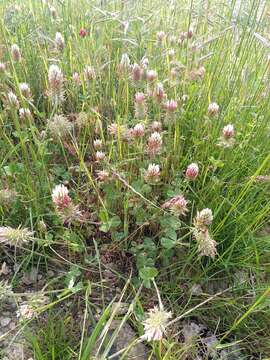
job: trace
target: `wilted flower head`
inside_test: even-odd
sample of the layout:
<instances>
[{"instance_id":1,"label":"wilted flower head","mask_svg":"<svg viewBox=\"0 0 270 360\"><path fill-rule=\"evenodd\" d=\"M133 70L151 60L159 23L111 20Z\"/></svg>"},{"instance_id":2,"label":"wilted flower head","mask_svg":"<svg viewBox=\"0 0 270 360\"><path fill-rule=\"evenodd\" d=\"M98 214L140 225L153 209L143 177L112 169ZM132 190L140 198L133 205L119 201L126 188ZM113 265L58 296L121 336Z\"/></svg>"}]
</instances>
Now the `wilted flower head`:
<instances>
[{"instance_id":1,"label":"wilted flower head","mask_svg":"<svg viewBox=\"0 0 270 360\"><path fill-rule=\"evenodd\" d=\"M25 320L29 320L36 316L36 313L32 307L27 303L24 303L20 305L19 308L16 313L17 317L21 319L21 321Z\"/></svg>"},{"instance_id":2,"label":"wilted flower head","mask_svg":"<svg viewBox=\"0 0 270 360\"><path fill-rule=\"evenodd\" d=\"M65 138L69 136L72 131L73 127L73 124L63 115L55 115L52 119L48 120L48 128L53 137L57 138L57 137L61 138Z\"/></svg>"},{"instance_id":3,"label":"wilted flower head","mask_svg":"<svg viewBox=\"0 0 270 360\"><path fill-rule=\"evenodd\" d=\"M136 63L132 66L131 76L133 81L136 82L140 81L142 77L143 71L140 66Z\"/></svg>"},{"instance_id":4,"label":"wilted flower head","mask_svg":"<svg viewBox=\"0 0 270 360\"><path fill-rule=\"evenodd\" d=\"M130 67L130 59L128 55L129 54L124 53L121 58L119 66L119 71L121 72L125 72L129 71Z\"/></svg>"},{"instance_id":5,"label":"wilted flower head","mask_svg":"<svg viewBox=\"0 0 270 360\"><path fill-rule=\"evenodd\" d=\"M178 78L180 74L180 69L177 67L173 67L170 72L170 73L172 80L174 80Z\"/></svg>"},{"instance_id":6,"label":"wilted flower head","mask_svg":"<svg viewBox=\"0 0 270 360\"><path fill-rule=\"evenodd\" d=\"M203 78L204 78L206 71L204 67L205 66L201 66L197 71L197 73L198 77L202 79Z\"/></svg>"},{"instance_id":7,"label":"wilted flower head","mask_svg":"<svg viewBox=\"0 0 270 360\"><path fill-rule=\"evenodd\" d=\"M79 86L80 86L81 82L80 76L79 73L75 72L74 72L72 76L72 80L74 84L74 85Z\"/></svg>"},{"instance_id":8,"label":"wilted flower head","mask_svg":"<svg viewBox=\"0 0 270 360\"><path fill-rule=\"evenodd\" d=\"M186 32L182 32L179 34L178 41L178 45L182 45L183 41L187 38L187 33Z\"/></svg>"},{"instance_id":9,"label":"wilted flower head","mask_svg":"<svg viewBox=\"0 0 270 360\"><path fill-rule=\"evenodd\" d=\"M135 117L138 119L144 119L146 115L147 110L145 101L145 97L144 93L140 92L139 92L135 94Z\"/></svg>"},{"instance_id":10,"label":"wilted flower head","mask_svg":"<svg viewBox=\"0 0 270 360\"><path fill-rule=\"evenodd\" d=\"M255 181L261 183L259 182L265 183L263 182L268 182L266 183L270 182L270 175L259 175L255 177Z\"/></svg>"},{"instance_id":11,"label":"wilted flower head","mask_svg":"<svg viewBox=\"0 0 270 360\"><path fill-rule=\"evenodd\" d=\"M102 182L108 180L109 178L109 172L105 170L98 170L97 172L96 170L97 178L98 180Z\"/></svg>"},{"instance_id":12,"label":"wilted flower head","mask_svg":"<svg viewBox=\"0 0 270 360\"><path fill-rule=\"evenodd\" d=\"M192 180L196 179L199 173L199 168L197 164L198 163L192 163L187 167L185 175L188 180Z\"/></svg>"},{"instance_id":13,"label":"wilted flower head","mask_svg":"<svg viewBox=\"0 0 270 360\"><path fill-rule=\"evenodd\" d=\"M140 338L147 341L157 341L161 340L165 332L168 321L172 316L171 312L167 312L162 308L154 307L153 309L149 310L148 314L148 318L143 322L144 328L144 335Z\"/></svg>"},{"instance_id":14,"label":"wilted flower head","mask_svg":"<svg viewBox=\"0 0 270 360\"><path fill-rule=\"evenodd\" d=\"M162 83L157 83L153 92L153 96L155 100L159 103L161 103L162 102L165 97L166 99L166 94L164 90L163 85Z\"/></svg>"},{"instance_id":15,"label":"wilted flower head","mask_svg":"<svg viewBox=\"0 0 270 360\"><path fill-rule=\"evenodd\" d=\"M177 109L177 103L176 101L171 99L171 100L166 101L165 105L164 103L164 108L165 108L167 112L172 113L174 113Z\"/></svg>"},{"instance_id":16,"label":"wilted flower head","mask_svg":"<svg viewBox=\"0 0 270 360\"><path fill-rule=\"evenodd\" d=\"M168 123L172 123L175 119L177 107L177 102L174 100L169 100L165 102L164 107L166 111L165 118L165 123L170 124Z\"/></svg>"},{"instance_id":17,"label":"wilted flower head","mask_svg":"<svg viewBox=\"0 0 270 360\"><path fill-rule=\"evenodd\" d=\"M20 304L19 309L18 309L16 314L20 321L29 320L33 318L34 317L38 316L38 309L48 303L49 300L47 296L46 296L41 292L36 293L30 294L30 298L26 301Z\"/></svg>"},{"instance_id":18,"label":"wilted flower head","mask_svg":"<svg viewBox=\"0 0 270 360\"><path fill-rule=\"evenodd\" d=\"M147 153L152 156L153 156L160 152L162 144L162 136L157 132L153 132L148 139L147 146Z\"/></svg>"},{"instance_id":19,"label":"wilted flower head","mask_svg":"<svg viewBox=\"0 0 270 360\"><path fill-rule=\"evenodd\" d=\"M18 109L19 105L19 102L17 97L11 90L9 93L8 91L7 98L7 105L12 109Z\"/></svg>"},{"instance_id":20,"label":"wilted flower head","mask_svg":"<svg viewBox=\"0 0 270 360\"><path fill-rule=\"evenodd\" d=\"M0 74L4 74L6 70L6 64L1 62L0 63Z\"/></svg>"},{"instance_id":21,"label":"wilted flower head","mask_svg":"<svg viewBox=\"0 0 270 360\"><path fill-rule=\"evenodd\" d=\"M153 121L150 125L152 131L155 132L161 132L162 130L162 126L161 122L157 121Z\"/></svg>"},{"instance_id":22,"label":"wilted flower head","mask_svg":"<svg viewBox=\"0 0 270 360\"><path fill-rule=\"evenodd\" d=\"M52 102L55 104L61 103L64 99L63 88L64 77L62 72L60 68L56 65L54 64L49 67L48 75L49 87L49 95L52 99Z\"/></svg>"},{"instance_id":23,"label":"wilted flower head","mask_svg":"<svg viewBox=\"0 0 270 360\"><path fill-rule=\"evenodd\" d=\"M33 234L33 232L26 228L22 228L20 227L16 228L6 227L0 227L0 244L8 245L13 246L21 246L25 243L26 243L32 238Z\"/></svg>"},{"instance_id":24,"label":"wilted flower head","mask_svg":"<svg viewBox=\"0 0 270 360\"><path fill-rule=\"evenodd\" d=\"M208 113L210 116L214 116L218 115L219 111L219 105L217 103L213 102L214 103L210 103L208 107Z\"/></svg>"},{"instance_id":25,"label":"wilted flower head","mask_svg":"<svg viewBox=\"0 0 270 360\"><path fill-rule=\"evenodd\" d=\"M83 111L82 111L76 115L75 123L78 128L80 129L85 127L90 124L91 124L91 116L87 113Z\"/></svg>"},{"instance_id":26,"label":"wilted flower head","mask_svg":"<svg viewBox=\"0 0 270 360\"><path fill-rule=\"evenodd\" d=\"M11 56L14 61L19 62L21 61L21 54L19 46L17 44L13 44L11 47Z\"/></svg>"},{"instance_id":27,"label":"wilted flower head","mask_svg":"<svg viewBox=\"0 0 270 360\"><path fill-rule=\"evenodd\" d=\"M148 70L146 74L146 78L148 82L152 82L157 79L157 72L154 70Z\"/></svg>"},{"instance_id":28,"label":"wilted flower head","mask_svg":"<svg viewBox=\"0 0 270 360\"><path fill-rule=\"evenodd\" d=\"M170 35L168 39L169 44L171 45L175 45L177 42L177 37L174 35Z\"/></svg>"},{"instance_id":29,"label":"wilted flower head","mask_svg":"<svg viewBox=\"0 0 270 360\"><path fill-rule=\"evenodd\" d=\"M217 252L216 247L217 244L215 240L212 239L207 228L203 230L202 230L195 228L193 234L196 241L197 241L198 247L199 256L208 256L212 258L212 259L216 256Z\"/></svg>"},{"instance_id":30,"label":"wilted flower head","mask_svg":"<svg viewBox=\"0 0 270 360\"><path fill-rule=\"evenodd\" d=\"M55 41L56 48L59 50L63 50L65 46L65 41L61 33L60 32L56 32L55 38L54 42Z\"/></svg>"},{"instance_id":31,"label":"wilted flower head","mask_svg":"<svg viewBox=\"0 0 270 360\"><path fill-rule=\"evenodd\" d=\"M142 68L146 70L148 68L149 64L149 60L148 58L144 56L141 60L140 63L142 67Z\"/></svg>"},{"instance_id":32,"label":"wilted flower head","mask_svg":"<svg viewBox=\"0 0 270 360\"><path fill-rule=\"evenodd\" d=\"M21 83L19 86L21 93L25 98L31 98L31 91L29 85L26 83Z\"/></svg>"},{"instance_id":33,"label":"wilted flower head","mask_svg":"<svg viewBox=\"0 0 270 360\"><path fill-rule=\"evenodd\" d=\"M50 12L52 17L55 19L57 18L57 12L55 7L51 5L49 6L49 10Z\"/></svg>"},{"instance_id":34,"label":"wilted flower head","mask_svg":"<svg viewBox=\"0 0 270 360\"><path fill-rule=\"evenodd\" d=\"M21 120L29 119L33 118L32 117L31 111L27 108L20 108L19 111L19 116Z\"/></svg>"},{"instance_id":35,"label":"wilted flower head","mask_svg":"<svg viewBox=\"0 0 270 360\"><path fill-rule=\"evenodd\" d=\"M143 124L139 123L141 124L136 124L130 131L130 136L133 138L140 138L140 137L144 136L145 131L145 127L144 124Z\"/></svg>"},{"instance_id":36,"label":"wilted flower head","mask_svg":"<svg viewBox=\"0 0 270 360\"><path fill-rule=\"evenodd\" d=\"M194 226L198 229L204 229L209 226L210 226L213 220L213 214L211 209L207 208L197 212L197 214L194 220Z\"/></svg>"},{"instance_id":37,"label":"wilted flower head","mask_svg":"<svg viewBox=\"0 0 270 360\"><path fill-rule=\"evenodd\" d=\"M106 154L102 151L97 151L95 155L95 158L97 162L100 162L104 160L106 156Z\"/></svg>"},{"instance_id":38,"label":"wilted flower head","mask_svg":"<svg viewBox=\"0 0 270 360\"><path fill-rule=\"evenodd\" d=\"M70 204L71 203L71 199L68 194L69 192L67 188L67 187L62 184L58 184L60 185L56 185L52 192L52 200L54 204L58 210L61 209L67 208Z\"/></svg>"},{"instance_id":39,"label":"wilted flower head","mask_svg":"<svg viewBox=\"0 0 270 360\"><path fill-rule=\"evenodd\" d=\"M86 66L84 70L84 76L86 81L89 82L95 79L96 77L95 69L91 66Z\"/></svg>"},{"instance_id":40,"label":"wilted flower head","mask_svg":"<svg viewBox=\"0 0 270 360\"><path fill-rule=\"evenodd\" d=\"M164 31L158 31L156 35L157 37L158 42L162 42L164 39L166 35Z\"/></svg>"},{"instance_id":41,"label":"wilted flower head","mask_svg":"<svg viewBox=\"0 0 270 360\"><path fill-rule=\"evenodd\" d=\"M0 301L2 301L7 298L13 294L12 287L7 281L0 281Z\"/></svg>"},{"instance_id":42,"label":"wilted flower head","mask_svg":"<svg viewBox=\"0 0 270 360\"><path fill-rule=\"evenodd\" d=\"M188 212L187 205L188 201L181 195L177 195L170 199L165 202L162 206L163 209L168 209L177 216L182 216L186 215L186 212Z\"/></svg>"},{"instance_id":43,"label":"wilted flower head","mask_svg":"<svg viewBox=\"0 0 270 360\"><path fill-rule=\"evenodd\" d=\"M153 164L149 164L148 169L145 171L144 178L146 182L153 183L158 182L160 178L160 169L159 165Z\"/></svg>"},{"instance_id":44,"label":"wilted flower head","mask_svg":"<svg viewBox=\"0 0 270 360\"><path fill-rule=\"evenodd\" d=\"M234 137L235 133L234 126L231 124L229 124L225 126L222 131L222 135L219 139L219 141L217 145L225 148L229 148L233 146L235 144L235 140Z\"/></svg>"},{"instance_id":45,"label":"wilted flower head","mask_svg":"<svg viewBox=\"0 0 270 360\"><path fill-rule=\"evenodd\" d=\"M144 93L140 92L139 92L135 94L135 102L138 103L143 103L145 101L145 97Z\"/></svg>"},{"instance_id":46,"label":"wilted flower head","mask_svg":"<svg viewBox=\"0 0 270 360\"><path fill-rule=\"evenodd\" d=\"M225 126L222 131L223 135L225 139L229 139L233 137L234 137L235 134L234 127L232 124L229 124Z\"/></svg>"},{"instance_id":47,"label":"wilted flower head","mask_svg":"<svg viewBox=\"0 0 270 360\"><path fill-rule=\"evenodd\" d=\"M204 67L202 66L201 65L198 69L194 70L193 69L190 73L190 79L192 80L196 80L203 79L205 75L206 71Z\"/></svg>"},{"instance_id":48,"label":"wilted flower head","mask_svg":"<svg viewBox=\"0 0 270 360\"><path fill-rule=\"evenodd\" d=\"M16 191L11 189L5 188L0 190L0 205L3 206L10 206L16 199L17 195Z\"/></svg>"},{"instance_id":49,"label":"wilted flower head","mask_svg":"<svg viewBox=\"0 0 270 360\"><path fill-rule=\"evenodd\" d=\"M117 123L113 123L108 126L108 130L109 134L117 138L120 136L121 139L126 140L124 139L128 138L128 130L126 126L127 125L121 125Z\"/></svg>"},{"instance_id":50,"label":"wilted flower head","mask_svg":"<svg viewBox=\"0 0 270 360\"><path fill-rule=\"evenodd\" d=\"M192 38L193 34L193 29L191 28L190 27L187 33L187 36L189 39Z\"/></svg>"}]
</instances>

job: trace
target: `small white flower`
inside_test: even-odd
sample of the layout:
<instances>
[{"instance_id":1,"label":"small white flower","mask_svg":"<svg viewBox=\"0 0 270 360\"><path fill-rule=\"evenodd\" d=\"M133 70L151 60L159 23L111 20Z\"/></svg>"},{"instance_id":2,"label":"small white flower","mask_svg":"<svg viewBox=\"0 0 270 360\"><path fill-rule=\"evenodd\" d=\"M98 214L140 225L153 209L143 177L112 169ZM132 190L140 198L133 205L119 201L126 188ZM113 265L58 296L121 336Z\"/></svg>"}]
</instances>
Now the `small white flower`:
<instances>
[{"instance_id":1,"label":"small white flower","mask_svg":"<svg viewBox=\"0 0 270 360\"><path fill-rule=\"evenodd\" d=\"M19 106L19 102L17 96L11 91L10 92L9 91L7 95L8 105L12 108L18 108Z\"/></svg>"},{"instance_id":2,"label":"small white flower","mask_svg":"<svg viewBox=\"0 0 270 360\"><path fill-rule=\"evenodd\" d=\"M197 214L194 220L194 224L196 228L201 229L211 225L211 224L213 220L213 214L211 209L207 208L197 212Z\"/></svg>"},{"instance_id":3,"label":"small white flower","mask_svg":"<svg viewBox=\"0 0 270 360\"><path fill-rule=\"evenodd\" d=\"M29 85L26 83L21 83L19 86L21 92L24 97L29 98L31 97L31 91Z\"/></svg>"},{"instance_id":4,"label":"small white flower","mask_svg":"<svg viewBox=\"0 0 270 360\"><path fill-rule=\"evenodd\" d=\"M171 312L167 312L162 308L155 307L149 311L148 314L148 318L143 322L144 328L144 334L141 338L141 339L149 341L156 341L161 340L165 332L168 321L172 316Z\"/></svg>"},{"instance_id":5,"label":"small white flower","mask_svg":"<svg viewBox=\"0 0 270 360\"><path fill-rule=\"evenodd\" d=\"M214 103L210 103L208 107L208 112L210 116L214 116L218 115L219 111L219 105L217 103L213 102Z\"/></svg>"},{"instance_id":6,"label":"small white flower","mask_svg":"<svg viewBox=\"0 0 270 360\"><path fill-rule=\"evenodd\" d=\"M146 182L158 182L160 177L160 169L159 165L153 164L149 164L148 168L145 172L144 178Z\"/></svg>"}]
</instances>

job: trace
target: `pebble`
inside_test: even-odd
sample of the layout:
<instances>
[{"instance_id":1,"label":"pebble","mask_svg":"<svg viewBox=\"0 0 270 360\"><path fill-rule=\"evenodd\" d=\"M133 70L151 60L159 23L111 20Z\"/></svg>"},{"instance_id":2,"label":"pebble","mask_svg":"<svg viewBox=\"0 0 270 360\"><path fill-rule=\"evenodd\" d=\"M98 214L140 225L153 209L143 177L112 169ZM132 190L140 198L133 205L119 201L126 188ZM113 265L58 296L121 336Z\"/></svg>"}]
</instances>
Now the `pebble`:
<instances>
[{"instance_id":1,"label":"pebble","mask_svg":"<svg viewBox=\"0 0 270 360\"><path fill-rule=\"evenodd\" d=\"M3 327L5 327L9 325L11 321L11 319L7 317L4 317L0 319L0 325Z\"/></svg>"}]
</instances>

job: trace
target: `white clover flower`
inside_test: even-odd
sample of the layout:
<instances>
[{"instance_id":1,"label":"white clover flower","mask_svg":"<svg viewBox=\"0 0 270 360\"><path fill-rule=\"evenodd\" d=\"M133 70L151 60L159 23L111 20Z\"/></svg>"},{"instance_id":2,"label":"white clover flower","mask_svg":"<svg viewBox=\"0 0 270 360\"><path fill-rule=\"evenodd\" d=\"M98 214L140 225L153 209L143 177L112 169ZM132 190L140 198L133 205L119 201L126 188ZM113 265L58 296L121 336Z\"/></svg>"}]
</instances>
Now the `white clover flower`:
<instances>
[{"instance_id":1,"label":"white clover flower","mask_svg":"<svg viewBox=\"0 0 270 360\"><path fill-rule=\"evenodd\" d=\"M185 175L188 180L195 180L197 177L199 173L199 168L197 164L198 163L192 163L187 167Z\"/></svg>"},{"instance_id":2,"label":"white clover flower","mask_svg":"<svg viewBox=\"0 0 270 360\"><path fill-rule=\"evenodd\" d=\"M214 116L218 115L219 111L219 105L217 103L213 102L214 103L210 103L208 107L208 113L210 116Z\"/></svg>"},{"instance_id":3,"label":"white clover flower","mask_svg":"<svg viewBox=\"0 0 270 360\"><path fill-rule=\"evenodd\" d=\"M213 219L213 214L211 209L207 208L197 212L197 214L194 220L194 226L199 229L202 229L209 226L212 223Z\"/></svg>"},{"instance_id":4,"label":"white clover flower","mask_svg":"<svg viewBox=\"0 0 270 360\"><path fill-rule=\"evenodd\" d=\"M24 120L28 118L29 120L32 116L31 111L27 108L20 108L19 111L19 116L21 120Z\"/></svg>"},{"instance_id":5,"label":"white clover flower","mask_svg":"<svg viewBox=\"0 0 270 360\"><path fill-rule=\"evenodd\" d=\"M167 312L162 308L154 307L153 309L149 310L148 314L148 318L143 322L144 328L144 335L141 336L141 339L149 341L157 341L162 339L165 332L168 321L172 316L171 312Z\"/></svg>"},{"instance_id":6,"label":"white clover flower","mask_svg":"<svg viewBox=\"0 0 270 360\"><path fill-rule=\"evenodd\" d=\"M48 75L49 89L49 96L51 97L53 104L57 104L63 102L64 98L64 94L63 89L64 78L63 74L61 70L57 65L54 64L49 67Z\"/></svg>"},{"instance_id":7,"label":"white clover flower","mask_svg":"<svg viewBox=\"0 0 270 360\"><path fill-rule=\"evenodd\" d=\"M152 156L156 155L161 150L162 142L162 138L161 134L156 131L153 133L152 133L148 139L147 148L147 153Z\"/></svg>"},{"instance_id":8,"label":"white clover flower","mask_svg":"<svg viewBox=\"0 0 270 360\"><path fill-rule=\"evenodd\" d=\"M18 109L19 105L19 102L17 97L11 90L9 93L8 91L7 98L8 105L11 109L12 108Z\"/></svg>"},{"instance_id":9,"label":"white clover flower","mask_svg":"<svg viewBox=\"0 0 270 360\"><path fill-rule=\"evenodd\" d=\"M177 216L184 216L188 212L188 208L187 207L188 201L181 195L177 195L168 200L161 206L163 209L167 209L169 210Z\"/></svg>"},{"instance_id":10,"label":"white clover flower","mask_svg":"<svg viewBox=\"0 0 270 360\"><path fill-rule=\"evenodd\" d=\"M67 188L67 187L62 184L58 184L60 185L56 185L52 192L52 200L56 207L59 209L65 208L69 206L71 202L71 199L68 194L69 192Z\"/></svg>"},{"instance_id":11,"label":"white clover flower","mask_svg":"<svg viewBox=\"0 0 270 360\"><path fill-rule=\"evenodd\" d=\"M30 98L31 96L31 91L29 85L26 83L21 83L19 86L20 90L22 94L25 98Z\"/></svg>"},{"instance_id":12,"label":"white clover flower","mask_svg":"<svg viewBox=\"0 0 270 360\"><path fill-rule=\"evenodd\" d=\"M148 168L145 172L144 178L146 182L158 182L160 177L160 169L159 165L153 164L149 164Z\"/></svg>"}]
</instances>

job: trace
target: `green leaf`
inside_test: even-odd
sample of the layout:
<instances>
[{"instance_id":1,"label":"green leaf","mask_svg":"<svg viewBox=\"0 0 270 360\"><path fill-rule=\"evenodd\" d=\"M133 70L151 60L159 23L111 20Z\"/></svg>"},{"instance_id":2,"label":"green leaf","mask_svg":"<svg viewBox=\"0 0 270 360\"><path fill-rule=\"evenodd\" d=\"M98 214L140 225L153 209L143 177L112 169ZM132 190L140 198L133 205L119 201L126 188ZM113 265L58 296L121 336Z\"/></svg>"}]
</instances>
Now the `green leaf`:
<instances>
[{"instance_id":1,"label":"green leaf","mask_svg":"<svg viewBox=\"0 0 270 360\"><path fill-rule=\"evenodd\" d=\"M164 233L166 236L167 237L175 241L177 240L177 235L176 231L172 228L169 228L165 230Z\"/></svg>"},{"instance_id":2,"label":"green leaf","mask_svg":"<svg viewBox=\"0 0 270 360\"><path fill-rule=\"evenodd\" d=\"M161 245L166 249L172 249L176 244L175 240L174 240L167 238L163 237L162 239L161 237Z\"/></svg>"},{"instance_id":3,"label":"green leaf","mask_svg":"<svg viewBox=\"0 0 270 360\"><path fill-rule=\"evenodd\" d=\"M109 221L111 229L112 228L116 228L120 226L121 224L121 220L119 216L113 216Z\"/></svg>"},{"instance_id":4,"label":"green leaf","mask_svg":"<svg viewBox=\"0 0 270 360\"><path fill-rule=\"evenodd\" d=\"M158 274L158 272L156 268L152 267L146 267L141 269L140 268L139 273L140 277L144 280L151 280L157 276Z\"/></svg>"}]
</instances>

